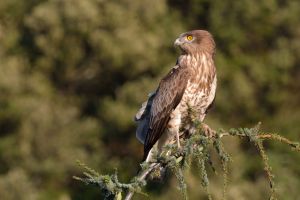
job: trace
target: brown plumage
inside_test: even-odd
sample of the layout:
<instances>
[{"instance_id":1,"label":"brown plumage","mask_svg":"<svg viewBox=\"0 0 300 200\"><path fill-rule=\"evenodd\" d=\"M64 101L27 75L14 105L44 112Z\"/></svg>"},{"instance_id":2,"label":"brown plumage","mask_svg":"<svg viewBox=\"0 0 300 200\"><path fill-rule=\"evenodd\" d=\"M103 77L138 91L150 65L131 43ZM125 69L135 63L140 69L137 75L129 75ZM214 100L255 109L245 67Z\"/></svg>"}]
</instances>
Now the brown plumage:
<instances>
[{"instance_id":1,"label":"brown plumage","mask_svg":"<svg viewBox=\"0 0 300 200\"><path fill-rule=\"evenodd\" d=\"M156 91L149 96L148 101L144 103L135 118L138 123L138 126L136 134L138 139L144 144L144 160L150 161L151 157L151 150L156 143L159 151L166 144L173 142L179 137L179 129L185 129L193 133L193 126L190 122L188 114L188 107L194 110L200 121L203 121L208 109L214 100L216 87L216 71L213 58L215 53L215 44L213 38L209 32L202 30L194 30L189 32L181 34L176 40L174 44L180 48L182 52L178 59L176 64L166 76L161 81Z\"/></svg>"}]
</instances>

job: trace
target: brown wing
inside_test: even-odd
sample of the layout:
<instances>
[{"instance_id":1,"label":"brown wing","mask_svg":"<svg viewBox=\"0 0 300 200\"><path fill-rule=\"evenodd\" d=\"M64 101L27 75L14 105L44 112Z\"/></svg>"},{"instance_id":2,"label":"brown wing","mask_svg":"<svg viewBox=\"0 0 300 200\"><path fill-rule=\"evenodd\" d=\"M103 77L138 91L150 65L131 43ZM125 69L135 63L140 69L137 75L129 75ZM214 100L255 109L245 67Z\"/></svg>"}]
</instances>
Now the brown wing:
<instances>
[{"instance_id":1,"label":"brown wing","mask_svg":"<svg viewBox=\"0 0 300 200\"><path fill-rule=\"evenodd\" d=\"M165 130L170 117L171 112L173 111L180 102L186 87L189 76L188 69L180 66L175 66L169 73L166 77L164 77L160 83L155 97L152 104L150 117L149 128L147 132L146 139L144 145L144 160L145 160L149 152L153 146L161 136Z\"/></svg>"}]
</instances>

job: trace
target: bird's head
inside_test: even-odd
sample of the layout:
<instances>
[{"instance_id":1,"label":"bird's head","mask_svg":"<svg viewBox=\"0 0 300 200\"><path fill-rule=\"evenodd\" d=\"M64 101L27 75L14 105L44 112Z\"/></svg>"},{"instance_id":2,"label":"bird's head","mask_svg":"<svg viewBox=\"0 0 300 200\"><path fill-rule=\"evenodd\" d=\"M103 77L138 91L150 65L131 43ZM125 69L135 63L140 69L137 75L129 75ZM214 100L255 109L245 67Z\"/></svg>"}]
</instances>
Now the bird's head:
<instances>
[{"instance_id":1,"label":"bird's head","mask_svg":"<svg viewBox=\"0 0 300 200\"><path fill-rule=\"evenodd\" d=\"M214 40L212 36L208 31L202 30L194 30L182 34L175 40L174 45L179 47L182 51L183 54L195 54L200 51L204 51L209 53L214 54L215 50L215 44Z\"/></svg>"}]
</instances>

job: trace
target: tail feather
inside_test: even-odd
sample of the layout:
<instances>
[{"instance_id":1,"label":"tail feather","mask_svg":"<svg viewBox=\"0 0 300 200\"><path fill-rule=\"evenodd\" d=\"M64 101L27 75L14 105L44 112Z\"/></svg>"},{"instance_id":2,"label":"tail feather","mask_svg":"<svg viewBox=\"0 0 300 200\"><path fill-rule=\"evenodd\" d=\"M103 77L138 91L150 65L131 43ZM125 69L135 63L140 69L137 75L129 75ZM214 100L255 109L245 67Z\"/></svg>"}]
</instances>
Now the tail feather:
<instances>
[{"instance_id":1,"label":"tail feather","mask_svg":"<svg viewBox=\"0 0 300 200\"><path fill-rule=\"evenodd\" d=\"M135 120L137 123L136 136L139 141L143 144L144 144L147 134L149 127L150 117L151 107L153 102L154 96L155 98L155 93L150 93L149 96L148 100L142 104L142 106L135 116Z\"/></svg>"}]
</instances>

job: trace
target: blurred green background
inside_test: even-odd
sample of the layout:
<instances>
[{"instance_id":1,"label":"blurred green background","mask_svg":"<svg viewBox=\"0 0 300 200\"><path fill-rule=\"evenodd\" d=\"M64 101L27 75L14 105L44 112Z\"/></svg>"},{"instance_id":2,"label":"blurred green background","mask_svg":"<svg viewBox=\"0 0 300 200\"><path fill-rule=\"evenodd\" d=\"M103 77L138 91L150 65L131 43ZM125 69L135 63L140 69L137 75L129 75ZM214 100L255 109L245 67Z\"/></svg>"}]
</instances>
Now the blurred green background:
<instances>
[{"instance_id":1,"label":"blurred green background","mask_svg":"<svg viewBox=\"0 0 300 200\"><path fill-rule=\"evenodd\" d=\"M72 175L79 175L81 170L76 163L77 159L102 173L112 173L116 167L123 181L128 181L136 172L142 156L142 146L135 138L135 127L133 116L150 91L155 89L159 80L175 63L178 53L173 46L173 41L180 33L195 29L207 29L214 35L217 45L216 63L218 74L218 86L215 106L205 121L214 128L249 127L262 120L264 130L279 133L293 140L300 140L300 8L300 1L264 0L242 0L238 1L222 0L172 0L43 0L0 0L0 200L57 200L101 199L101 195L96 187L87 186L72 179ZM228 188L228 199L238 200L267 199L269 191L267 182L260 159L254 147L243 141L232 138L225 138L226 148L231 154L234 161L230 164L230 180ZM274 142L265 143L274 173L280 199L289 200L299 199L300 177L300 154L292 151L285 145ZM170 176L165 183L151 183L146 190L151 194L149 198L138 195L134 199L181 199L176 180ZM205 199L205 194L201 188L196 169L186 174L191 199ZM222 192L222 176L220 171L218 176L211 173L212 181L210 189L214 197L219 198Z\"/></svg>"}]
</instances>

